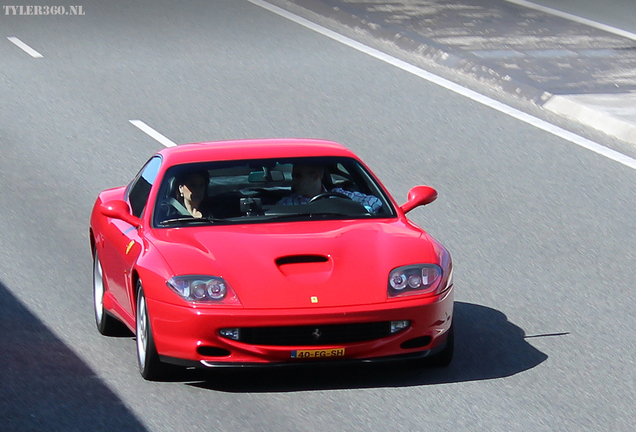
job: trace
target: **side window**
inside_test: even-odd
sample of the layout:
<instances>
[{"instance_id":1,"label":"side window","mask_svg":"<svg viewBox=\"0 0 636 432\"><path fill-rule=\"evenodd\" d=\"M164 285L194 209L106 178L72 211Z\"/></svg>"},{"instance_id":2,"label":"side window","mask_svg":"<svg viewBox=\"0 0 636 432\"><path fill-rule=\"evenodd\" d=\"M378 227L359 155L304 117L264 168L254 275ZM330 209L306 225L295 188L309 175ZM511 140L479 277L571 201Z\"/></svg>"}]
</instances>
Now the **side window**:
<instances>
[{"instance_id":1,"label":"side window","mask_svg":"<svg viewBox=\"0 0 636 432\"><path fill-rule=\"evenodd\" d=\"M161 163L161 159L159 156L155 156L147 162L129 188L128 193L128 197L133 215L137 217L140 217L146 205L152 184L153 184L158 173Z\"/></svg>"}]
</instances>

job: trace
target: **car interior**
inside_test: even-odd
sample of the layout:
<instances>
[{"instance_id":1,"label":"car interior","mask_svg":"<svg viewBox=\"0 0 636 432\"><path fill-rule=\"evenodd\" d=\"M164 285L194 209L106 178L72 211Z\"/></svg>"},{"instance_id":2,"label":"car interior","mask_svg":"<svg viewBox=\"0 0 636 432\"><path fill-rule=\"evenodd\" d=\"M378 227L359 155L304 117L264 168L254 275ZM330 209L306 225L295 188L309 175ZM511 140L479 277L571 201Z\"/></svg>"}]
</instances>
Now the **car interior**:
<instances>
[{"instance_id":1,"label":"car interior","mask_svg":"<svg viewBox=\"0 0 636 432\"><path fill-rule=\"evenodd\" d=\"M183 177L184 173L206 171L209 177L205 200L207 215L201 222L226 222L224 223L271 221L278 217L291 220L295 215L300 219L315 218L318 214L323 218L338 218L390 216L393 212L388 200L378 185L360 164L356 160L345 158L296 158L294 159L231 161L200 163L177 166L168 169L160 188L153 220L156 227L178 225L181 221L185 225L197 221L187 220L192 218L184 207L177 202L179 194L177 179ZM279 205L281 200L292 193L292 169L294 164L313 164L325 167L322 183L327 192L337 188L351 192L356 192L377 197L383 203L377 214L372 214L362 205L347 197L337 193L329 194L328 199L322 199L303 205Z\"/></svg>"}]
</instances>

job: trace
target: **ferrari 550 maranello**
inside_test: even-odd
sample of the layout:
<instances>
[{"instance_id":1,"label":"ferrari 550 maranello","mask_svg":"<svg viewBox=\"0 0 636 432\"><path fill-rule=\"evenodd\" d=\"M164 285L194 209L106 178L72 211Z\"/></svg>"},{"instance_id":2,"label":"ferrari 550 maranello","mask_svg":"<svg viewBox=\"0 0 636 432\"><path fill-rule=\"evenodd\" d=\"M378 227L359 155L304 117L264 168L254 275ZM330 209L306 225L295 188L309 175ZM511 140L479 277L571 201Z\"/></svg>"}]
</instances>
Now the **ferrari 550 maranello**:
<instances>
[{"instance_id":1,"label":"ferrari 550 maranello","mask_svg":"<svg viewBox=\"0 0 636 432\"><path fill-rule=\"evenodd\" d=\"M446 367L453 357L453 274L450 254L443 246L405 216L410 210L436 200L437 192L428 186L414 186L405 203L399 206L365 164L346 147L330 141L302 139L272 139L227 141L182 145L161 150L150 159L128 185L100 192L90 219L90 239L94 262L93 293L96 325L101 334L113 334L122 323L135 333L140 374L147 379L159 379L167 372L166 364L205 367L234 366L273 366L327 362L360 362L403 360Z\"/></svg>"}]
</instances>

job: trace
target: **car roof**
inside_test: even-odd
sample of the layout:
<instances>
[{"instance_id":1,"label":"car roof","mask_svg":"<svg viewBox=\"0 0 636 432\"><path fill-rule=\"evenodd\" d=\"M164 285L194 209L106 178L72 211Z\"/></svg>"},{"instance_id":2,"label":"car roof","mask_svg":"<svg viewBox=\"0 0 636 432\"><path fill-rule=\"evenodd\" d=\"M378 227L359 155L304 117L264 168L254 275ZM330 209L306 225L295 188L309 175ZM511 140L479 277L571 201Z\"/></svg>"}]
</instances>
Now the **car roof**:
<instances>
[{"instance_id":1,"label":"car roof","mask_svg":"<svg viewBox=\"0 0 636 432\"><path fill-rule=\"evenodd\" d=\"M165 163L169 166L205 161L213 161L269 158L338 156L358 158L352 152L342 145L333 141L314 139L244 139L242 140L233 140L184 144L164 149L158 152L163 158Z\"/></svg>"}]
</instances>

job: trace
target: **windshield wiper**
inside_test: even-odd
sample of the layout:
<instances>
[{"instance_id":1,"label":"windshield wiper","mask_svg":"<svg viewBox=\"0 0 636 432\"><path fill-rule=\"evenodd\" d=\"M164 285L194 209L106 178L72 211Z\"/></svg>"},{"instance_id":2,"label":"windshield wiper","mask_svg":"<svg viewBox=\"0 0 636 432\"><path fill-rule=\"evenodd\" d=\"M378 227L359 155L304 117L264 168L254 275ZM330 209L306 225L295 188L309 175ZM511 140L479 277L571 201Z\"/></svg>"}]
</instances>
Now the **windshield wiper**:
<instances>
[{"instance_id":1,"label":"windshield wiper","mask_svg":"<svg viewBox=\"0 0 636 432\"><path fill-rule=\"evenodd\" d=\"M293 219L294 218L308 218L312 219L314 218L335 217L339 218L341 217L352 218L359 217L347 214L334 212L304 212L302 213L289 213L266 215L265 216L267 220Z\"/></svg>"},{"instance_id":2,"label":"windshield wiper","mask_svg":"<svg viewBox=\"0 0 636 432\"><path fill-rule=\"evenodd\" d=\"M210 218L198 218L183 216L181 217L173 218L165 220L160 222L159 225L164 226L175 225L179 224L202 223L211 223L224 222L224 219Z\"/></svg>"}]
</instances>

